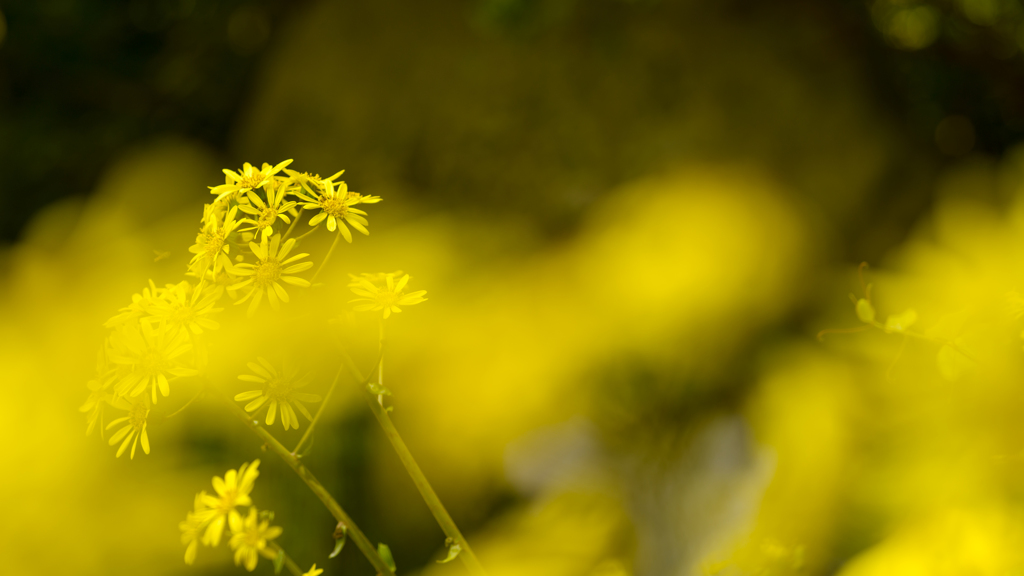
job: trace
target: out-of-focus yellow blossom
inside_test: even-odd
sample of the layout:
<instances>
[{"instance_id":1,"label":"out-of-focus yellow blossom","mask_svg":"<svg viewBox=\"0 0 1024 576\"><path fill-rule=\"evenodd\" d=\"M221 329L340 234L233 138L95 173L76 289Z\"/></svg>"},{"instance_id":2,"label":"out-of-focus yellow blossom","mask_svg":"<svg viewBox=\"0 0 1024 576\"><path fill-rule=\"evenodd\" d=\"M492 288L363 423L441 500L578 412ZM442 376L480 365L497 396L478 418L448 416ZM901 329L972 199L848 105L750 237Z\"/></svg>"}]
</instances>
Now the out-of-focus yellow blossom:
<instances>
[{"instance_id":1,"label":"out-of-focus yellow blossom","mask_svg":"<svg viewBox=\"0 0 1024 576\"><path fill-rule=\"evenodd\" d=\"M300 392L296 389L304 387L312 380L309 375L298 376L299 369L286 362L280 372L266 359L258 357L258 362L248 362L248 366L255 375L248 374L238 375L239 380L261 384L263 389L249 391L238 394L234 397L235 401L252 400L245 407L246 412L254 412L270 401L265 421L268 426L274 423L278 409L280 409L282 423L286 431L290 428L299 429L299 423L295 411L296 407L308 420L312 420L312 416L302 402L320 402L321 396Z\"/></svg>"},{"instance_id":2,"label":"out-of-focus yellow blossom","mask_svg":"<svg viewBox=\"0 0 1024 576\"><path fill-rule=\"evenodd\" d=\"M353 308L357 311L383 310L383 318L387 319L392 312L401 312L400 306L414 305L427 300L424 296L426 291L422 290L406 294L402 293L411 277L407 274L403 275L400 270L393 273L369 274L365 273L358 277L350 274L351 280L348 286L353 293L362 297L350 300L350 303L363 302ZM395 278L401 276L396 284Z\"/></svg>"},{"instance_id":3,"label":"out-of-focus yellow blossom","mask_svg":"<svg viewBox=\"0 0 1024 576\"><path fill-rule=\"evenodd\" d=\"M222 170L226 177L225 184L211 188L211 193L217 195L215 203L225 199L231 200L245 197L245 193L258 188L264 185L279 172L291 163L291 158L273 166L265 162L259 170L247 162L243 164L243 168L238 172L227 169Z\"/></svg>"},{"instance_id":4,"label":"out-of-focus yellow blossom","mask_svg":"<svg viewBox=\"0 0 1024 576\"><path fill-rule=\"evenodd\" d=\"M243 263L236 265L234 272L238 275L252 277L229 287L230 291L251 285L249 293L235 304L240 304L251 298L247 313L250 317L254 314L265 292L273 308L279 310L279 300L289 302L289 296L278 281L307 288L310 284L307 280L291 275L312 268L312 262L294 263L310 254L302 253L286 258L295 244L295 239L289 239L279 248L281 235L276 235L270 241L264 236L259 246L251 241L248 246L260 261L255 264Z\"/></svg>"},{"instance_id":5,"label":"out-of-focus yellow blossom","mask_svg":"<svg viewBox=\"0 0 1024 576\"><path fill-rule=\"evenodd\" d=\"M284 202L287 191L287 187L283 185L276 185L274 181L270 179L265 186L267 198L266 203L254 191L248 191L247 195L250 205L240 204L237 208L251 216L243 219L242 223L249 224L247 228L240 228L240 232L254 230L264 238L271 236L273 232L273 226L278 219L290 224L291 220L286 213L297 204L293 201Z\"/></svg>"},{"instance_id":6,"label":"out-of-focus yellow blossom","mask_svg":"<svg viewBox=\"0 0 1024 576\"><path fill-rule=\"evenodd\" d=\"M165 323L172 332L188 330L195 334L202 334L204 328L210 330L219 328L220 324L206 316L224 310L220 308L214 308L217 299L215 291L204 291L205 286L202 282L193 288L186 280L172 288L167 290L165 297L155 301L149 311L151 315Z\"/></svg>"},{"instance_id":7,"label":"out-of-focus yellow blossom","mask_svg":"<svg viewBox=\"0 0 1024 576\"><path fill-rule=\"evenodd\" d=\"M109 328L125 323L131 320L141 319L147 315L149 309L156 301L160 299L165 289L157 287L153 281L149 279L149 286L144 288L140 293L133 294L131 304L119 310L119 314L112 317L105 322L104 326Z\"/></svg>"},{"instance_id":8,"label":"out-of-focus yellow blossom","mask_svg":"<svg viewBox=\"0 0 1024 576\"><path fill-rule=\"evenodd\" d=\"M315 562L309 570L301 576L318 576L323 573L323 569L317 569Z\"/></svg>"},{"instance_id":9,"label":"out-of-focus yellow blossom","mask_svg":"<svg viewBox=\"0 0 1024 576\"><path fill-rule=\"evenodd\" d=\"M217 209L219 205L215 204L209 209L204 217L203 227L198 234L194 245L189 248L189 252L194 254L190 262L189 270L194 275L202 279L208 270L212 270L214 277L225 267L230 268L230 245L227 240L229 235L237 228L240 222L235 220L237 213L238 207L233 207L222 216L217 215Z\"/></svg>"},{"instance_id":10,"label":"out-of-focus yellow blossom","mask_svg":"<svg viewBox=\"0 0 1024 576\"><path fill-rule=\"evenodd\" d=\"M251 507L247 516L244 520L238 515L231 515L230 520L230 526L232 533L229 543L234 552L234 561L236 565L243 563L247 571L254 571L260 554L272 560L274 556L267 551L267 544L282 533L282 528L275 526L270 526L269 520L260 521L256 507Z\"/></svg>"},{"instance_id":11,"label":"out-of-focus yellow blossom","mask_svg":"<svg viewBox=\"0 0 1024 576\"><path fill-rule=\"evenodd\" d=\"M187 565L193 564L195 560L200 536L199 536L201 529L207 524L204 520L206 509L206 505L202 502L207 493L204 490L196 495L194 503L194 511L188 512L185 520L179 523L179 528L182 532L181 539L181 543L186 546L184 559Z\"/></svg>"},{"instance_id":12,"label":"out-of-focus yellow blossom","mask_svg":"<svg viewBox=\"0 0 1024 576\"><path fill-rule=\"evenodd\" d=\"M150 454L150 446L147 431L148 417L150 409L148 399L143 396L130 402L122 398L115 399L112 404L116 408L127 411L128 415L111 421L105 428L109 429L124 422L126 424L112 435L108 442L111 445L122 442L115 456L120 457L126 449L129 443L133 444L129 458L133 459L140 438L143 450L146 454Z\"/></svg>"},{"instance_id":13,"label":"out-of-focus yellow blossom","mask_svg":"<svg viewBox=\"0 0 1024 576\"><path fill-rule=\"evenodd\" d=\"M213 496L203 493L200 498L203 505L208 509L201 513L204 522L209 522L203 537L203 544L211 546L218 546L225 526L229 518L242 519L234 507L241 506L252 506L252 501L249 495L254 487L254 483L259 474L258 467L260 462L257 458L251 464L243 463L238 470L228 470L224 477L214 477L212 483L217 495Z\"/></svg>"},{"instance_id":14,"label":"out-of-focus yellow blossom","mask_svg":"<svg viewBox=\"0 0 1024 576\"><path fill-rule=\"evenodd\" d=\"M345 238L347 242L352 243L352 236L346 223L365 235L370 234L366 228L368 221L363 216L367 213L351 206L361 203L373 203L364 201L361 196L352 197L344 181L338 183L336 189L334 183L329 179L325 179L321 190L313 195L308 195L300 191L296 192L297 196L306 202L302 208L312 210L320 209L322 211L310 219L309 226L316 226L326 219L328 231L334 232L337 228ZM374 202L381 201L378 197Z\"/></svg>"},{"instance_id":15,"label":"out-of-focus yellow blossom","mask_svg":"<svg viewBox=\"0 0 1024 576\"><path fill-rule=\"evenodd\" d=\"M144 321L130 325L122 325L111 335L108 356L111 363L131 369L121 376L115 386L115 391L118 396L139 396L147 387L151 389L151 397L153 404L157 402L157 388L164 397L169 394L169 376L191 376L197 374L197 370L184 364L180 357L193 348L186 333L181 331L171 335L165 324L154 325L149 322Z\"/></svg>"}]
</instances>

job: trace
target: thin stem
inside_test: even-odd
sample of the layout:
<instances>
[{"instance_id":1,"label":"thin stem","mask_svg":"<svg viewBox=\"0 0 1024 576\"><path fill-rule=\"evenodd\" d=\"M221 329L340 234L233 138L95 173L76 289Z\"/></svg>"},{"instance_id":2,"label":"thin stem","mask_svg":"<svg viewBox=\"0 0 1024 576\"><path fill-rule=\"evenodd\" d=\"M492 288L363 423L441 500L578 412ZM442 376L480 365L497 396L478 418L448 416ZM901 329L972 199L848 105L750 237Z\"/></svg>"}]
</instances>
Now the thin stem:
<instances>
[{"instance_id":1,"label":"thin stem","mask_svg":"<svg viewBox=\"0 0 1024 576\"><path fill-rule=\"evenodd\" d=\"M288 229L286 231L282 238L282 241L287 239L290 235L301 218L304 212L305 208L303 206L294 218Z\"/></svg>"},{"instance_id":2,"label":"thin stem","mask_svg":"<svg viewBox=\"0 0 1024 576\"><path fill-rule=\"evenodd\" d=\"M270 449L286 462L324 504L337 521L347 526L349 534L356 545L368 560L380 574L393 576L393 572L378 554L376 549L333 497L306 467L302 464L300 460L241 408L232 401L230 397L220 394L230 411L251 429L266 445Z\"/></svg>"},{"instance_id":3,"label":"thin stem","mask_svg":"<svg viewBox=\"0 0 1024 576\"><path fill-rule=\"evenodd\" d=\"M284 552L283 548L272 542L270 546L275 553L284 553L284 564L293 576L303 576L303 571L286 552Z\"/></svg>"},{"instance_id":4,"label":"thin stem","mask_svg":"<svg viewBox=\"0 0 1024 576\"><path fill-rule=\"evenodd\" d=\"M298 443L290 454L296 455L310 436L319 420L324 409L331 397L342 372L343 366L338 369L334 379L320 406L310 424Z\"/></svg>"},{"instance_id":5,"label":"thin stem","mask_svg":"<svg viewBox=\"0 0 1024 576\"><path fill-rule=\"evenodd\" d=\"M307 430L301 438L299 442L292 451L292 455L297 455L299 451L313 431L330 399L343 370L345 367L343 363L339 368L337 373L325 397ZM360 385L364 387L368 382L368 378L366 381L362 381Z\"/></svg>"},{"instance_id":6,"label":"thin stem","mask_svg":"<svg viewBox=\"0 0 1024 576\"><path fill-rule=\"evenodd\" d=\"M196 394L187 402L181 407L163 418L169 419L175 416L185 410L189 406L197 399L201 396L204 391L204 387L200 387Z\"/></svg>"},{"instance_id":7,"label":"thin stem","mask_svg":"<svg viewBox=\"0 0 1024 576\"><path fill-rule=\"evenodd\" d=\"M364 394L370 408L399 457L434 517L446 535L455 544L459 545L461 549L459 556L472 574L479 576L485 576L486 573L475 554L434 491L393 424L379 399L367 390L364 385ZM341 350L344 362L357 381L364 381L363 377L348 354Z\"/></svg>"},{"instance_id":8,"label":"thin stem","mask_svg":"<svg viewBox=\"0 0 1024 576\"><path fill-rule=\"evenodd\" d=\"M337 232L336 236L325 258L310 281L311 286L312 285L329 260L342 235L340 227Z\"/></svg>"},{"instance_id":9,"label":"thin stem","mask_svg":"<svg viewBox=\"0 0 1024 576\"><path fill-rule=\"evenodd\" d=\"M318 224L310 230L303 234L295 238L296 241L300 240L313 233L320 228L320 224Z\"/></svg>"}]
</instances>

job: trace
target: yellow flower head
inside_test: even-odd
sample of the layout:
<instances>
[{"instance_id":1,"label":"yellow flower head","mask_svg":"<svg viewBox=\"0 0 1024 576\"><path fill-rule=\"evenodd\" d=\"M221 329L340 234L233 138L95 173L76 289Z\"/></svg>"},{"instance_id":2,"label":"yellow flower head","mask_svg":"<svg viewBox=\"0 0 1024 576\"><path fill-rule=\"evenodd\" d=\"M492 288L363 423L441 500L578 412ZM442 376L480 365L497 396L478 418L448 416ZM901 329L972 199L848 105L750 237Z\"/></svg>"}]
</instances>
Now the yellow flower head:
<instances>
[{"instance_id":1,"label":"yellow flower head","mask_svg":"<svg viewBox=\"0 0 1024 576\"><path fill-rule=\"evenodd\" d=\"M133 459L140 438L143 450L146 454L150 454L150 446L147 431L147 421L150 408L149 401L144 395L130 402L122 398L118 398L113 401L112 405L116 408L127 411L129 415L113 420L105 427L109 429L119 424L124 423L123 427L113 434L108 442L111 446L122 441L115 457L121 457L130 442L132 446L129 458Z\"/></svg>"},{"instance_id":2,"label":"yellow flower head","mask_svg":"<svg viewBox=\"0 0 1024 576\"><path fill-rule=\"evenodd\" d=\"M290 217L286 213L296 205L295 201L284 202L287 190L286 185L278 185L272 180L265 185L267 199L266 203L254 191L248 191L247 195L250 205L239 204L238 208L251 216L241 221L249 226L239 230L244 231L255 230L265 238L273 235L273 226L279 218L286 223L291 223Z\"/></svg>"},{"instance_id":3,"label":"yellow flower head","mask_svg":"<svg viewBox=\"0 0 1024 576\"><path fill-rule=\"evenodd\" d=\"M227 238L238 226L240 222L235 220L238 208L233 207L223 215L218 215L217 210L209 209L204 217L203 227L198 234L194 245L189 248L189 252L194 253L189 266L189 272L202 279L208 270L212 270L215 277L225 266L230 268L230 245Z\"/></svg>"},{"instance_id":4,"label":"yellow flower head","mask_svg":"<svg viewBox=\"0 0 1024 576\"><path fill-rule=\"evenodd\" d=\"M119 313L105 322L104 326L110 328L136 320L140 319L148 315L148 311L155 302L161 299L165 290L164 288L158 288L152 280L149 280L149 285L140 292L132 295L132 303L125 307L120 309Z\"/></svg>"},{"instance_id":5,"label":"yellow flower head","mask_svg":"<svg viewBox=\"0 0 1024 576\"><path fill-rule=\"evenodd\" d=\"M323 569L317 569L315 562L307 573L305 573L301 576L318 576L323 573Z\"/></svg>"},{"instance_id":6,"label":"yellow flower head","mask_svg":"<svg viewBox=\"0 0 1024 576\"><path fill-rule=\"evenodd\" d=\"M265 292L273 308L279 309L279 300L289 301L288 295L279 281L298 286L307 287L311 284L307 280L291 275L311 268L312 262L294 263L308 256L306 252L287 258L289 253L296 243L294 238L286 241L279 251L280 235L275 235L268 244L268 238L264 237L259 245L250 241L249 246L253 253L259 260L256 264L242 263L233 268L236 275L251 277L228 288L234 290L247 286L251 286L249 293L235 304L240 304L251 298L247 313L250 317L254 314Z\"/></svg>"},{"instance_id":7,"label":"yellow flower head","mask_svg":"<svg viewBox=\"0 0 1024 576\"><path fill-rule=\"evenodd\" d=\"M247 571L254 571L257 564L258 556L262 554L271 559L275 556L266 550L268 543L283 533L280 527L269 525L269 520L260 521L256 507L251 507L247 516L244 520L238 515L232 516L230 520L230 526L232 533L229 543L231 547L235 552L234 559L236 565L243 563Z\"/></svg>"},{"instance_id":8,"label":"yellow flower head","mask_svg":"<svg viewBox=\"0 0 1024 576\"><path fill-rule=\"evenodd\" d=\"M290 428L299 429L299 424L295 410L296 407L308 420L312 420L312 416L302 402L320 402L320 396L297 391L307 385L311 379L309 375L299 377L297 368L292 367L287 361L284 365L283 370L279 371L266 359L259 357L258 362L248 362L248 367L255 374L245 374L238 376L239 380L261 384L263 389L244 392L235 396L235 401L252 400L245 407L246 412L254 412L269 402L265 423L269 426L273 425L278 409L280 409L282 423L286 431Z\"/></svg>"},{"instance_id":9,"label":"yellow flower head","mask_svg":"<svg viewBox=\"0 0 1024 576\"><path fill-rule=\"evenodd\" d=\"M362 303L354 307L355 311L383 310L383 318L388 318L392 312L401 312L400 306L414 305L424 301L425 290L405 294L404 290L410 278L408 274L398 271L393 273L371 274L364 273L359 277L350 275L352 280L348 285L352 292L361 298L351 299L350 303Z\"/></svg>"},{"instance_id":10,"label":"yellow flower head","mask_svg":"<svg viewBox=\"0 0 1024 576\"><path fill-rule=\"evenodd\" d=\"M205 290L203 282L193 288L187 281L183 282L167 290L165 297L154 302L149 311L152 316L164 322L173 333L183 330L189 330L194 334L202 334L204 329L216 329L220 327L219 323L209 318L211 314L222 311L221 307L215 309L216 295L213 291Z\"/></svg>"},{"instance_id":11,"label":"yellow flower head","mask_svg":"<svg viewBox=\"0 0 1024 576\"><path fill-rule=\"evenodd\" d=\"M230 201L239 198L247 192L262 187L279 172L291 163L291 158L272 167L265 162L261 168L257 169L249 163L244 163L243 167L238 173L228 169L223 170L226 177L225 184L211 188L211 193L217 195L215 202L226 200Z\"/></svg>"},{"instance_id":12,"label":"yellow flower head","mask_svg":"<svg viewBox=\"0 0 1024 576\"><path fill-rule=\"evenodd\" d=\"M151 322L143 321L137 323L119 326L111 337L107 355L110 363L127 369L115 384L115 392L117 396L137 396L150 387L153 404L157 402L157 389L164 397L169 394L169 376L189 376L197 374L196 370L185 365L181 357L192 348L186 333L181 331L171 334L167 326L162 323L155 326Z\"/></svg>"},{"instance_id":13,"label":"yellow flower head","mask_svg":"<svg viewBox=\"0 0 1024 576\"><path fill-rule=\"evenodd\" d=\"M194 512L188 512L185 520L179 523L179 528L182 532L181 539L181 544L186 545L185 558L186 564L192 565L195 561L199 539L199 534L202 529L208 522L208 518L204 520L206 509L203 499L206 495L205 491L196 494L194 505Z\"/></svg>"},{"instance_id":14,"label":"yellow flower head","mask_svg":"<svg viewBox=\"0 0 1024 576\"><path fill-rule=\"evenodd\" d=\"M300 191L295 194L306 202L302 208L312 210L322 210L310 220L308 225L315 226L326 220L328 230L333 232L337 229L350 244L353 238L346 223L365 235L370 234L366 228L368 221L364 217L367 212L351 207L361 202L359 196L351 197L345 182L337 183L337 190L334 183L328 179L323 181L323 189L312 195L308 195Z\"/></svg>"},{"instance_id":15,"label":"yellow flower head","mask_svg":"<svg viewBox=\"0 0 1024 576\"><path fill-rule=\"evenodd\" d=\"M110 367L107 360L106 345L98 353L95 378L86 383L90 393L85 402L79 409L80 412L87 413L87 436L91 433L102 414L104 405L113 401L113 396L108 390L117 377L117 370Z\"/></svg>"},{"instance_id":16,"label":"yellow flower head","mask_svg":"<svg viewBox=\"0 0 1024 576\"><path fill-rule=\"evenodd\" d=\"M218 546L226 523L229 518L241 518L235 508L239 506L252 506L252 501L249 495L254 487L254 483L259 474L258 467L260 462L257 458L250 464L244 463L237 471L233 469L228 471L223 478L214 476L212 483L217 495L202 494L201 501L206 510L200 513L204 521L209 523L203 538L203 543L210 546Z\"/></svg>"}]
</instances>

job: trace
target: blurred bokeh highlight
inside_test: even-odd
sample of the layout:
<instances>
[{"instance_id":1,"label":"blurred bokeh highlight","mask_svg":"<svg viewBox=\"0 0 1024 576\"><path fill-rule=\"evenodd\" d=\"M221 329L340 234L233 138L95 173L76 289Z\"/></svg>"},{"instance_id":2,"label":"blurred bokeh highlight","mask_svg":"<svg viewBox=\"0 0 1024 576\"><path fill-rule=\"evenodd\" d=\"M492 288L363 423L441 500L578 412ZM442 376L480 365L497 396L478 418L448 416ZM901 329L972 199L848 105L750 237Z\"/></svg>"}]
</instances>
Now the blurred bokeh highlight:
<instances>
[{"instance_id":1,"label":"blurred bokeh highlight","mask_svg":"<svg viewBox=\"0 0 1024 576\"><path fill-rule=\"evenodd\" d=\"M151 280L160 285L182 281L210 187L225 182L221 169L295 158L294 169L327 175L342 169L350 190L383 197L371 210L370 234L342 244L312 290L289 290L293 301L278 313L263 305L252 320L228 301L210 340L210 379L231 396L252 387L236 379L253 357L287 352L315 376L308 390L323 396L338 368L338 343L368 372L377 355L377 314L352 312L349 274L405 270L430 299L388 319L388 383L394 423L491 575L578 576L1015 574L1024 570L1024 265L1024 5L1017 0L727 1L685 0L445 0L437 2L136 1L112 3L50 0L0 3L0 157L5 168L0 219L0 364L3 376L0 550L5 574L239 574L228 550L202 548L195 566L185 566L178 524L214 476L260 457L254 500L285 530L278 540L304 569L315 562L325 575L374 573L352 544L330 560L335 522L307 487L214 399L203 398L169 419L202 385L183 377L153 411L150 454L117 458L79 413L111 317ZM468 573L459 561L443 564L446 540L359 394L356 381L343 376L304 460L373 540L390 545L400 574L443 576ZM912 328L866 329L854 305L869 285L879 322L913 309ZM331 238L313 235L303 247L319 265ZM274 433L293 446L309 422L301 430Z\"/></svg>"}]
</instances>

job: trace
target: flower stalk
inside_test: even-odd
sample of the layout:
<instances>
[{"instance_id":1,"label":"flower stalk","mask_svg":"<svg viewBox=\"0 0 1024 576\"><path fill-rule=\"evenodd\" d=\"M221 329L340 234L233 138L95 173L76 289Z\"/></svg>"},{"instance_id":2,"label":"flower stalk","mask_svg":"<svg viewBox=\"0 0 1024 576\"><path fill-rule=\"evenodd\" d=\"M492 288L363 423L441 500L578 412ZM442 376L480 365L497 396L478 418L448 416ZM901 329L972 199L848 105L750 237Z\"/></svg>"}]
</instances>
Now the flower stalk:
<instances>
[{"instance_id":1,"label":"flower stalk","mask_svg":"<svg viewBox=\"0 0 1024 576\"><path fill-rule=\"evenodd\" d=\"M241 420L265 443L267 447L284 460L307 485L310 489L323 503L337 521L347 526L349 535L363 554L379 573L385 575L394 575L393 571L378 554L376 549L334 498L301 461L247 413L233 402L231 398L225 395L220 395L231 412Z\"/></svg>"}]
</instances>

